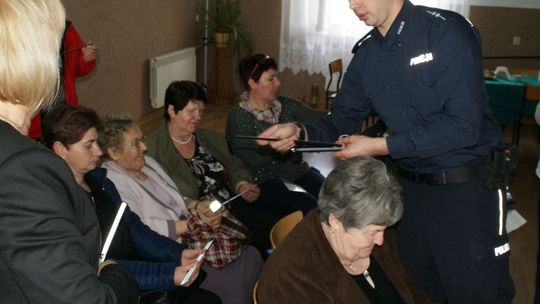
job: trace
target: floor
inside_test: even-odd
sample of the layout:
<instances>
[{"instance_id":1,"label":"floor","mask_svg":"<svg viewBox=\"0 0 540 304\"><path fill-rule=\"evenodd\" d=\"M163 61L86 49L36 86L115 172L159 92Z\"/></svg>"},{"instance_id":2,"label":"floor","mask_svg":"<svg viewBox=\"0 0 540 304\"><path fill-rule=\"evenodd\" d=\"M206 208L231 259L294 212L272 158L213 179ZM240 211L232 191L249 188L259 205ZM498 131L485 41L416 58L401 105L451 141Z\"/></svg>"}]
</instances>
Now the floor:
<instances>
[{"instance_id":1,"label":"floor","mask_svg":"<svg viewBox=\"0 0 540 304\"><path fill-rule=\"evenodd\" d=\"M540 145L538 141L538 127L530 119L522 128L519 148L517 173L511 185L511 193L516 203L516 209L528 222L523 226L510 234L511 253L510 262L510 272L516 286L516 294L513 303L531 303L534 297L536 265L536 258L538 242L538 211L537 207L538 197L538 188L535 170L540 151ZM208 104L200 127L213 129L222 133L225 127L226 115L231 105L222 105ZM142 130L146 135L157 127L161 121L162 110L155 110L139 120ZM332 158L327 156L318 156L314 154L310 158L315 158L314 162L322 163L327 166L321 170L327 173L332 164ZM511 126L506 131L506 138L510 140Z\"/></svg>"},{"instance_id":2,"label":"floor","mask_svg":"<svg viewBox=\"0 0 540 304\"><path fill-rule=\"evenodd\" d=\"M540 145L538 141L538 127L531 122L523 126L521 132L518 159L518 164L517 173L511 185L511 193L516 203L516 209L528 221L524 226L509 234L511 247L510 266L510 272L516 286L516 294L513 303L532 303L535 292L536 258L538 243L538 183L535 171L538 159L540 155ZM510 138L508 129L506 133L506 138Z\"/></svg>"}]
</instances>

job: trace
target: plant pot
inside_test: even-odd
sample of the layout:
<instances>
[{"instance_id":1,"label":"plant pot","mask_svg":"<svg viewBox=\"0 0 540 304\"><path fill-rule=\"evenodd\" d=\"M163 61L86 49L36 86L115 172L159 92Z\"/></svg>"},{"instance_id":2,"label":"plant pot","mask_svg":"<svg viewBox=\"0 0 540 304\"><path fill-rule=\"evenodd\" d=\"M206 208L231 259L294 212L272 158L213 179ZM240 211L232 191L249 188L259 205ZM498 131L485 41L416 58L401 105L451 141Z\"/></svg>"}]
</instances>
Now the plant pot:
<instances>
[{"instance_id":1,"label":"plant pot","mask_svg":"<svg viewBox=\"0 0 540 304\"><path fill-rule=\"evenodd\" d=\"M214 37L214 39L217 48L224 48L229 47L231 31L227 29L218 29L213 33Z\"/></svg>"}]
</instances>

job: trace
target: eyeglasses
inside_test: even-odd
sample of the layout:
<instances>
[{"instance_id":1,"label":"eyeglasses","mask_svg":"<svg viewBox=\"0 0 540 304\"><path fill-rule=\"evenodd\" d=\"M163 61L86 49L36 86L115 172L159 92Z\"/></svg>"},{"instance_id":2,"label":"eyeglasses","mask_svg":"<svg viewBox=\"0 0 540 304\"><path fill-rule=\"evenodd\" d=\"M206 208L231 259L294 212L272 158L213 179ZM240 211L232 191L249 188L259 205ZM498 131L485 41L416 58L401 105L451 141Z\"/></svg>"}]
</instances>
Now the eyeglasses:
<instances>
[{"instance_id":1,"label":"eyeglasses","mask_svg":"<svg viewBox=\"0 0 540 304\"><path fill-rule=\"evenodd\" d=\"M252 77L260 66L266 61L272 58L268 55L267 55L263 57L262 57L258 60L257 61L254 67L249 75L247 79L252 79Z\"/></svg>"},{"instance_id":2,"label":"eyeglasses","mask_svg":"<svg viewBox=\"0 0 540 304\"><path fill-rule=\"evenodd\" d=\"M137 147L137 148L141 146L142 145L146 144L145 141L145 137L141 137L143 138L136 138L134 139L130 142L127 144L131 147Z\"/></svg>"}]
</instances>

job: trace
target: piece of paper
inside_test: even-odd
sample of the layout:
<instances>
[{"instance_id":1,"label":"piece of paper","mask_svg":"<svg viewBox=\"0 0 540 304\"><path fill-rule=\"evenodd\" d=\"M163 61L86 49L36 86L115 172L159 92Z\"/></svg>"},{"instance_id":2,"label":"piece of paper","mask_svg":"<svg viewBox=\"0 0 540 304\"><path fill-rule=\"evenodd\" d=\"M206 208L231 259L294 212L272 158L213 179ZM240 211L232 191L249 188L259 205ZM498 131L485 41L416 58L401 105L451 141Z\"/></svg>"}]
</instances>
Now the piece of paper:
<instances>
[{"instance_id":1,"label":"piece of paper","mask_svg":"<svg viewBox=\"0 0 540 304\"><path fill-rule=\"evenodd\" d=\"M525 224L527 222L525 218L519 214L519 212L514 209L512 209L508 211L506 219L506 223L505 225L507 233L509 233L519 228Z\"/></svg>"},{"instance_id":2,"label":"piece of paper","mask_svg":"<svg viewBox=\"0 0 540 304\"><path fill-rule=\"evenodd\" d=\"M204 247L204 251L197 256L196 260L197 264L201 262L203 259L206 253L212 244L214 240L210 240ZM180 284L181 285L185 285L190 279L194 272L197 267L197 265L196 265L192 267L191 267L186 274L182 280Z\"/></svg>"},{"instance_id":3,"label":"piece of paper","mask_svg":"<svg viewBox=\"0 0 540 304\"><path fill-rule=\"evenodd\" d=\"M127 204L126 202L122 202L117 212L117 214L115 218L107 236L100 255L99 263L101 263L105 261L107 254L108 251L113 239Z\"/></svg>"},{"instance_id":4,"label":"piece of paper","mask_svg":"<svg viewBox=\"0 0 540 304\"><path fill-rule=\"evenodd\" d=\"M218 200L214 200L210 203L209 208L210 210L215 213L218 210L222 207L222 205Z\"/></svg>"},{"instance_id":5,"label":"piece of paper","mask_svg":"<svg viewBox=\"0 0 540 304\"><path fill-rule=\"evenodd\" d=\"M284 185L286 186L289 191L296 192L307 193L307 191L303 188L300 186L293 183L284 181Z\"/></svg>"}]
</instances>

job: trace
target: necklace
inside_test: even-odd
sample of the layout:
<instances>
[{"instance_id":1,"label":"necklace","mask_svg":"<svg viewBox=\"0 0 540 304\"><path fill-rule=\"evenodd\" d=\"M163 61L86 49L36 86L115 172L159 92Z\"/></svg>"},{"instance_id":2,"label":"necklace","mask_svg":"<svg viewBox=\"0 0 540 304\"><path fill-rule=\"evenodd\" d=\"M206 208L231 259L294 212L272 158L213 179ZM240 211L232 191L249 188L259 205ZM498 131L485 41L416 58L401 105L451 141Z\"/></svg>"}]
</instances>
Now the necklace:
<instances>
[{"instance_id":1,"label":"necklace","mask_svg":"<svg viewBox=\"0 0 540 304\"><path fill-rule=\"evenodd\" d=\"M173 140L173 142L184 145L189 143L189 141L190 143L193 137L193 134L190 134L187 140L183 141L176 139L172 136L169 137Z\"/></svg>"},{"instance_id":2,"label":"necklace","mask_svg":"<svg viewBox=\"0 0 540 304\"><path fill-rule=\"evenodd\" d=\"M147 175L141 170L142 171L133 172L132 175L137 179L141 181L145 181L147 179Z\"/></svg>"},{"instance_id":3,"label":"necklace","mask_svg":"<svg viewBox=\"0 0 540 304\"><path fill-rule=\"evenodd\" d=\"M20 132L22 133L22 126L10 119L5 116L0 114L0 119L9 124Z\"/></svg>"},{"instance_id":4,"label":"necklace","mask_svg":"<svg viewBox=\"0 0 540 304\"><path fill-rule=\"evenodd\" d=\"M370 284L372 288L375 288L375 285L373 279L371 277L369 272L367 271L369 270L365 270L363 273L364 278L365 278L368 283L369 284Z\"/></svg>"},{"instance_id":5,"label":"necklace","mask_svg":"<svg viewBox=\"0 0 540 304\"><path fill-rule=\"evenodd\" d=\"M372 288L375 288L375 285L373 280L368 270L366 269L362 274L365 279ZM344 266L350 269L354 272L356 273L357 271L357 269L354 265L353 267L353 263L349 263L351 264L344 264Z\"/></svg>"}]
</instances>

